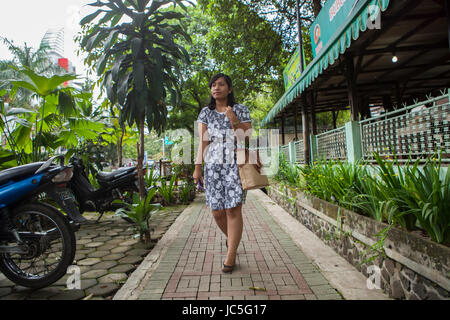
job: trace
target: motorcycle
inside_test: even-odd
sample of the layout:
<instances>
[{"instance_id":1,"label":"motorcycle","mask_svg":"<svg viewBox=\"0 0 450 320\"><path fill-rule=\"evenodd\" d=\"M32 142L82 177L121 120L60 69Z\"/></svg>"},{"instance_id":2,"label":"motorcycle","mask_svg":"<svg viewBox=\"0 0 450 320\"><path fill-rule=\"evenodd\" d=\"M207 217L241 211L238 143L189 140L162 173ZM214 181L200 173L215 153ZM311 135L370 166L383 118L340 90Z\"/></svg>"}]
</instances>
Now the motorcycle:
<instances>
[{"instance_id":1,"label":"motorcycle","mask_svg":"<svg viewBox=\"0 0 450 320\"><path fill-rule=\"evenodd\" d=\"M81 214L87 211L95 211L101 213L96 222L98 222L106 211L114 211L124 205L113 201L116 200L121 200L130 202L133 197L126 197L125 192L139 192L138 184L137 171L137 167L128 167L120 168L110 173L98 172L96 176L99 186L98 190L91 184L85 171L85 167L81 158L72 157L70 161L73 168L73 177L70 182L69 185L75 196Z\"/></svg>"},{"instance_id":2,"label":"motorcycle","mask_svg":"<svg viewBox=\"0 0 450 320\"><path fill-rule=\"evenodd\" d=\"M56 156L45 162L38 162L7 169L0 172L0 270L8 279L21 286L38 289L50 285L66 274L67 269L72 263L75 256L76 246L75 232L79 229L80 223L86 219L79 214L75 205L73 194L66 186L72 175L72 168L64 165L64 156ZM67 216L55 207L54 202L67 214ZM60 159L60 165L52 164L56 159Z\"/></svg>"}]
</instances>

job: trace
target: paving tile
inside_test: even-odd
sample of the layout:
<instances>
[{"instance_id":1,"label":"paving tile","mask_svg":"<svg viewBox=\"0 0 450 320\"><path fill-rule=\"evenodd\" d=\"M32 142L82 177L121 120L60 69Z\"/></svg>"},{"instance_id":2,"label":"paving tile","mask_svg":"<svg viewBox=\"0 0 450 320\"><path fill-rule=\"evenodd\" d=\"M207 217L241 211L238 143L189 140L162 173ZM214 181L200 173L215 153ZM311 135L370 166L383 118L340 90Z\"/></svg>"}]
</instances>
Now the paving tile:
<instances>
[{"instance_id":1,"label":"paving tile","mask_svg":"<svg viewBox=\"0 0 450 320\"><path fill-rule=\"evenodd\" d=\"M203 203L197 204L172 243L162 257L157 270L153 272L140 298L154 298L165 299L194 299L205 300L242 299L298 300L327 298L332 299L339 296L317 269L264 209L249 195L244 206L244 230L238 252L235 269L229 274L221 273L221 267L226 255L225 236L220 232L209 210ZM159 278L167 281L158 282Z\"/></svg>"}]
</instances>

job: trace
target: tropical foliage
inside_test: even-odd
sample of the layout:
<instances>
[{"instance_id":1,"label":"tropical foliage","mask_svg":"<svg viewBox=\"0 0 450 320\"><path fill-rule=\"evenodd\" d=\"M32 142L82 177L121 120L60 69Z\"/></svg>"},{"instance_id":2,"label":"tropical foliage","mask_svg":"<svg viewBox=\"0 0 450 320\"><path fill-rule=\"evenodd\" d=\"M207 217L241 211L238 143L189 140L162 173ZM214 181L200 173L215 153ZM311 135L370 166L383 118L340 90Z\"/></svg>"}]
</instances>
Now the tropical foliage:
<instances>
[{"instance_id":1,"label":"tropical foliage","mask_svg":"<svg viewBox=\"0 0 450 320\"><path fill-rule=\"evenodd\" d=\"M409 162L405 165L400 165L397 160L382 159L379 155L373 154L378 164L374 167L363 163L354 164L344 163L337 161L320 161L310 165L302 166L287 162L282 155L280 159L280 169L273 179L300 189L319 198L370 217L378 221L401 227L406 230L423 230L434 241L439 243L450 244L450 170L442 170L440 159L429 159L423 166L419 166L420 159L413 163Z\"/></svg>"},{"instance_id":2,"label":"tropical foliage","mask_svg":"<svg viewBox=\"0 0 450 320\"><path fill-rule=\"evenodd\" d=\"M101 50L101 55L94 57L98 76L103 78L103 86L112 105L118 105L120 109L120 124L126 123L130 126L136 123L140 134L140 150L138 160L141 199L144 194L144 182L142 170L142 163L144 156L144 128L146 124L149 131L154 129L160 134L166 128L167 114L167 102L169 98L172 105L176 105L181 97L178 80L180 76L179 69L179 61L188 62L189 58L186 50L175 42L175 36L183 36L188 42L190 38L179 23L168 23L174 20L178 21L183 18L183 14L173 11L162 10L163 7L173 3L185 9L181 1L157 1L143 0L133 1L109 0L104 2L98 1L89 5L100 9L80 20L80 24L85 25L93 22L96 18L100 18L82 39L81 46L87 52L94 50ZM123 17L128 19L132 22L121 22Z\"/></svg>"},{"instance_id":3,"label":"tropical foliage","mask_svg":"<svg viewBox=\"0 0 450 320\"><path fill-rule=\"evenodd\" d=\"M139 233L142 240L147 243L151 241L150 231L149 220L152 214L156 213L161 209L161 205L158 203L151 203L152 199L154 196L157 190L154 188L149 190L142 200L137 194L133 194L133 203L121 202L125 207L116 210L116 214L127 218L131 220L135 225Z\"/></svg>"}]
</instances>

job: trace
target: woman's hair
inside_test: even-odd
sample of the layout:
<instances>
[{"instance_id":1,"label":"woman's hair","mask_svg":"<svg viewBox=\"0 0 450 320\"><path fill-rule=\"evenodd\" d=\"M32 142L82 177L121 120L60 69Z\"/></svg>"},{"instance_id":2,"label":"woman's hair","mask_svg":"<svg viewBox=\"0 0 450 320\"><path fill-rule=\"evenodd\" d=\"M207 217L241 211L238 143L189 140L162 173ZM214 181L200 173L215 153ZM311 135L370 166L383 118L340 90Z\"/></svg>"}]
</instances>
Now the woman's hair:
<instances>
[{"instance_id":1,"label":"woman's hair","mask_svg":"<svg viewBox=\"0 0 450 320\"><path fill-rule=\"evenodd\" d=\"M222 73L218 73L211 78L208 84L210 90L212 86L215 81L222 77L223 77L227 84L228 84L229 88L232 88L232 81L230 77L229 76ZM234 96L233 91L230 92L227 97L228 101L227 102L229 106L234 106L236 103ZM206 106L208 106L210 110L214 110L216 106L216 101L211 95L209 104Z\"/></svg>"}]
</instances>

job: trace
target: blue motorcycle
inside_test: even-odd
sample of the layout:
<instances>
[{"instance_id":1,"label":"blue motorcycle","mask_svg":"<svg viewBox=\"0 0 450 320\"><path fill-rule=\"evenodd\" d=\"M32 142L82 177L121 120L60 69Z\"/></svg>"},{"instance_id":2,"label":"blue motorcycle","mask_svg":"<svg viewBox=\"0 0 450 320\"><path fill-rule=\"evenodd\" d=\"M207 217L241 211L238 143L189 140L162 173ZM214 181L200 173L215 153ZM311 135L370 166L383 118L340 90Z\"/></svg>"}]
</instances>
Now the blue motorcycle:
<instances>
[{"instance_id":1,"label":"blue motorcycle","mask_svg":"<svg viewBox=\"0 0 450 320\"><path fill-rule=\"evenodd\" d=\"M76 249L76 242L75 233L85 219L79 213L71 190L66 187L72 176L72 168L64 165L64 156L56 156L45 162L37 162L8 169L0 172L0 271L8 278L15 283L25 287L40 288L47 286L55 282L65 275L68 267L72 264ZM59 165L54 163L56 159L60 159ZM55 207L59 205L60 211ZM64 211L67 215L63 214L60 210Z\"/></svg>"}]
</instances>

